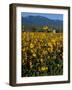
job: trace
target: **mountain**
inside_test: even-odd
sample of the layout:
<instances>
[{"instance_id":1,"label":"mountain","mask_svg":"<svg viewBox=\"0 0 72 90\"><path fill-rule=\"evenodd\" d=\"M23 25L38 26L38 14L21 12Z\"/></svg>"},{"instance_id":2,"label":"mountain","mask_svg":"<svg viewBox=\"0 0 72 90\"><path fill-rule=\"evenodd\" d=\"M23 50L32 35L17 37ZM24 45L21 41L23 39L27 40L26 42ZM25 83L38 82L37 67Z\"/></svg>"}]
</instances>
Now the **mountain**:
<instances>
[{"instance_id":1,"label":"mountain","mask_svg":"<svg viewBox=\"0 0 72 90\"><path fill-rule=\"evenodd\" d=\"M30 28L35 27L39 29L39 28L43 26L47 26L57 30L58 32L62 32L63 28L63 21L59 20L54 20L41 16L29 16L25 17L22 17L21 21L22 19L21 23L22 21L22 26L23 24L26 29L27 30L32 29Z\"/></svg>"}]
</instances>

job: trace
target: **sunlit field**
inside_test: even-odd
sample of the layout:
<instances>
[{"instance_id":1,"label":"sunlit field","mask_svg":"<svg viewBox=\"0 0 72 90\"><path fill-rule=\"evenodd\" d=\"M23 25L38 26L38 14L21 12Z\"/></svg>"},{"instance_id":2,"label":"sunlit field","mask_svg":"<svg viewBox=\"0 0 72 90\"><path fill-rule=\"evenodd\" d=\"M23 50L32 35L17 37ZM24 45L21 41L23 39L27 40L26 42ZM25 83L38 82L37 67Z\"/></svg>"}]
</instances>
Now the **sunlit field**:
<instances>
[{"instance_id":1,"label":"sunlit field","mask_svg":"<svg viewBox=\"0 0 72 90\"><path fill-rule=\"evenodd\" d=\"M42 32L22 32L22 42L21 40L22 44L21 50L22 54L22 77L27 77L42 76L47 76L62 75L63 73L63 34L61 33L56 33L50 32L52 33Z\"/></svg>"}]
</instances>

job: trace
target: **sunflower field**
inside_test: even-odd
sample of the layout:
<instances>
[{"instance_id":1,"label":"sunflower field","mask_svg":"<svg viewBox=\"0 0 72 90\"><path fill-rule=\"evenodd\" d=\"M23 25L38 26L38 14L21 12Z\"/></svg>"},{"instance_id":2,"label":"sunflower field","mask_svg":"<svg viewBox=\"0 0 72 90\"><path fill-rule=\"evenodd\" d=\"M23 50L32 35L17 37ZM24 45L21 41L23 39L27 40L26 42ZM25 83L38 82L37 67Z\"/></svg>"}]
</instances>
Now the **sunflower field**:
<instances>
[{"instance_id":1,"label":"sunflower field","mask_svg":"<svg viewBox=\"0 0 72 90\"><path fill-rule=\"evenodd\" d=\"M63 34L61 33L54 33L50 32L52 33L42 32L22 32L22 39L21 43L22 43L21 47L22 45L21 49L22 57L21 55L22 59L22 77L27 77L42 76L47 76L62 75L63 73Z\"/></svg>"}]
</instances>

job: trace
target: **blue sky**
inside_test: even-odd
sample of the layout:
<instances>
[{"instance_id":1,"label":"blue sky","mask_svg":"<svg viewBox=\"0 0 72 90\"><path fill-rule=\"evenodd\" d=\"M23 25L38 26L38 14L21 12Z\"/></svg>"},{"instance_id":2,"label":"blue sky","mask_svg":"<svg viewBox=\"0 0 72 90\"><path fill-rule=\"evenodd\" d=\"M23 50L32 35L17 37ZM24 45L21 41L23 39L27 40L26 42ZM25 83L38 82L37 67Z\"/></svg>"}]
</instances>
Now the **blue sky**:
<instances>
[{"instance_id":1,"label":"blue sky","mask_svg":"<svg viewBox=\"0 0 72 90\"><path fill-rule=\"evenodd\" d=\"M23 12L22 11L21 16L25 17L30 16L41 16L54 20L63 20L63 14L50 14L46 13L48 14L40 13L31 13Z\"/></svg>"}]
</instances>

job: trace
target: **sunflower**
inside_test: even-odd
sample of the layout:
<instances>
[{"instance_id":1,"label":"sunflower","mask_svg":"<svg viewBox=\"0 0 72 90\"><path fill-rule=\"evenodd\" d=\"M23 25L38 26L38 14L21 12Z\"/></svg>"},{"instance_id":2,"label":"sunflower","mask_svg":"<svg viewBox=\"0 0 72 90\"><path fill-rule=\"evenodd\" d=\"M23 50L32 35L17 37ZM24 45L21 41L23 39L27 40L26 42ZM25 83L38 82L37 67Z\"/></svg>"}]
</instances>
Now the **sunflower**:
<instances>
[{"instance_id":1,"label":"sunflower","mask_svg":"<svg viewBox=\"0 0 72 90\"><path fill-rule=\"evenodd\" d=\"M30 47L31 48L35 47L34 46L31 42Z\"/></svg>"}]
</instances>

